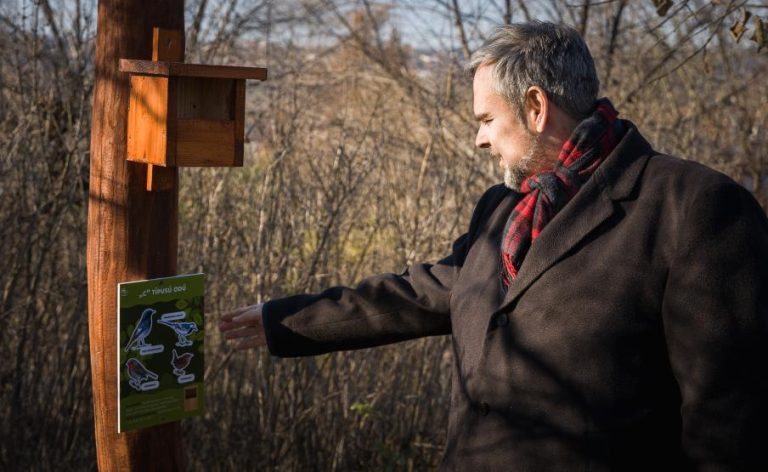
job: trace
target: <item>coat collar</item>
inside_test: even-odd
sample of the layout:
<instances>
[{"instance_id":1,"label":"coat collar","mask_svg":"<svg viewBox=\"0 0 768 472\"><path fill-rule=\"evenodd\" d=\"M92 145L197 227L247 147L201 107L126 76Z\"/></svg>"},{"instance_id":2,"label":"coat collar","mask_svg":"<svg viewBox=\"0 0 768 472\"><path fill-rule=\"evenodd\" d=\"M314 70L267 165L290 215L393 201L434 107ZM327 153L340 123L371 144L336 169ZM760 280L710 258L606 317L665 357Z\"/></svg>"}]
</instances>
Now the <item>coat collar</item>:
<instances>
[{"instance_id":1,"label":"coat collar","mask_svg":"<svg viewBox=\"0 0 768 472\"><path fill-rule=\"evenodd\" d=\"M532 245L518 273L518 277L510 286L497 312L505 309L512 303L545 271L558 261L592 231L611 216L615 210L613 201L621 200L629 197L648 159L653 152L650 145L631 122L623 120L627 131L616 147L580 190L547 225Z\"/></svg>"}]
</instances>

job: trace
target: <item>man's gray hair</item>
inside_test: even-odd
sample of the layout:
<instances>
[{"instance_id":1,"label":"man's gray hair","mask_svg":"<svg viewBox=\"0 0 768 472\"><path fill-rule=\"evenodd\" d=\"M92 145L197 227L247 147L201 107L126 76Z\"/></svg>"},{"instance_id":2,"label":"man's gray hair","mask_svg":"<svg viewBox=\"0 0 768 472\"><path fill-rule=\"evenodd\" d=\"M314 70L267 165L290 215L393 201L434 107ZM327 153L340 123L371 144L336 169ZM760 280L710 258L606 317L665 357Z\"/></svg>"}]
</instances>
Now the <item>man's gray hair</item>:
<instances>
[{"instance_id":1,"label":"man's gray hair","mask_svg":"<svg viewBox=\"0 0 768 472\"><path fill-rule=\"evenodd\" d=\"M525 95L530 86L541 87L555 104L575 119L583 119L592 112L599 88L599 82L592 57L585 43L577 31L567 25L533 21L496 27L484 44L473 54L467 67L473 74L481 65L493 65L493 75L496 91L508 101L516 110L519 120L524 121Z\"/></svg>"}]
</instances>

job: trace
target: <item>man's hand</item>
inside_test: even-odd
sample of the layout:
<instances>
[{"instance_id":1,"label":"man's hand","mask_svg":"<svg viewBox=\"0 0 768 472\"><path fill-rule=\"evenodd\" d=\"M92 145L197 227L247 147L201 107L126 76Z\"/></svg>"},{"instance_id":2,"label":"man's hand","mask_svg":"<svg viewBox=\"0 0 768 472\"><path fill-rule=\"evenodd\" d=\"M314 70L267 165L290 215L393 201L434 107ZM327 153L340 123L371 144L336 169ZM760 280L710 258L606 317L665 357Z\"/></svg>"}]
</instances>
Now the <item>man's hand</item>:
<instances>
[{"instance_id":1,"label":"man's hand","mask_svg":"<svg viewBox=\"0 0 768 472\"><path fill-rule=\"evenodd\" d=\"M234 346L236 350L243 350L261 347L266 345L266 340L262 318L262 311L263 303L240 308L222 315L219 327L226 340L237 340Z\"/></svg>"}]
</instances>

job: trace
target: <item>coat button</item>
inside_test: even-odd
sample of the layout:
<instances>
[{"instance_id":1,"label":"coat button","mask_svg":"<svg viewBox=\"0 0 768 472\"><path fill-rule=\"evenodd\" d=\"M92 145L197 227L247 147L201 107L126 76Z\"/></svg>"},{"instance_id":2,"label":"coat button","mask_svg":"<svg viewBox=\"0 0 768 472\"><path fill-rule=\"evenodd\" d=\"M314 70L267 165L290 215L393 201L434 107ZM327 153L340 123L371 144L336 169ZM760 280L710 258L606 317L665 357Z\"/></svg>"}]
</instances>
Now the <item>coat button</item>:
<instances>
[{"instance_id":1,"label":"coat button","mask_svg":"<svg viewBox=\"0 0 768 472\"><path fill-rule=\"evenodd\" d=\"M490 410L490 406L485 402L481 402L478 407L479 411L479 412L482 416L486 416L489 414Z\"/></svg>"},{"instance_id":2,"label":"coat button","mask_svg":"<svg viewBox=\"0 0 768 472\"><path fill-rule=\"evenodd\" d=\"M507 314L505 313L501 313L496 317L495 322L496 327L501 327L506 326L509 322L509 318Z\"/></svg>"}]
</instances>

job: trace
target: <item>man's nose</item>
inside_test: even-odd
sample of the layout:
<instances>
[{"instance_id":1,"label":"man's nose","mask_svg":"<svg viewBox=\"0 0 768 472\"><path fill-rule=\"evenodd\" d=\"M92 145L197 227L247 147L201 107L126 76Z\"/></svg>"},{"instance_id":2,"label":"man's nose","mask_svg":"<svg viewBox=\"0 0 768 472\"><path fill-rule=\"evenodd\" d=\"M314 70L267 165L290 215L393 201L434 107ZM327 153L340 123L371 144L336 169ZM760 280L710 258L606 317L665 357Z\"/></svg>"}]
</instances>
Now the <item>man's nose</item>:
<instances>
[{"instance_id":1,"label":"man's nose","mask_svg":"<svg viewBox=\"0 0 768 472\"><path fill-rule=\"evenodd\" d=\"M486 148L490 147L490 144L482 129L483 128L480 128L477 133L475 143L476 147L482 148Z\"/></svg>"}]
</instances>

